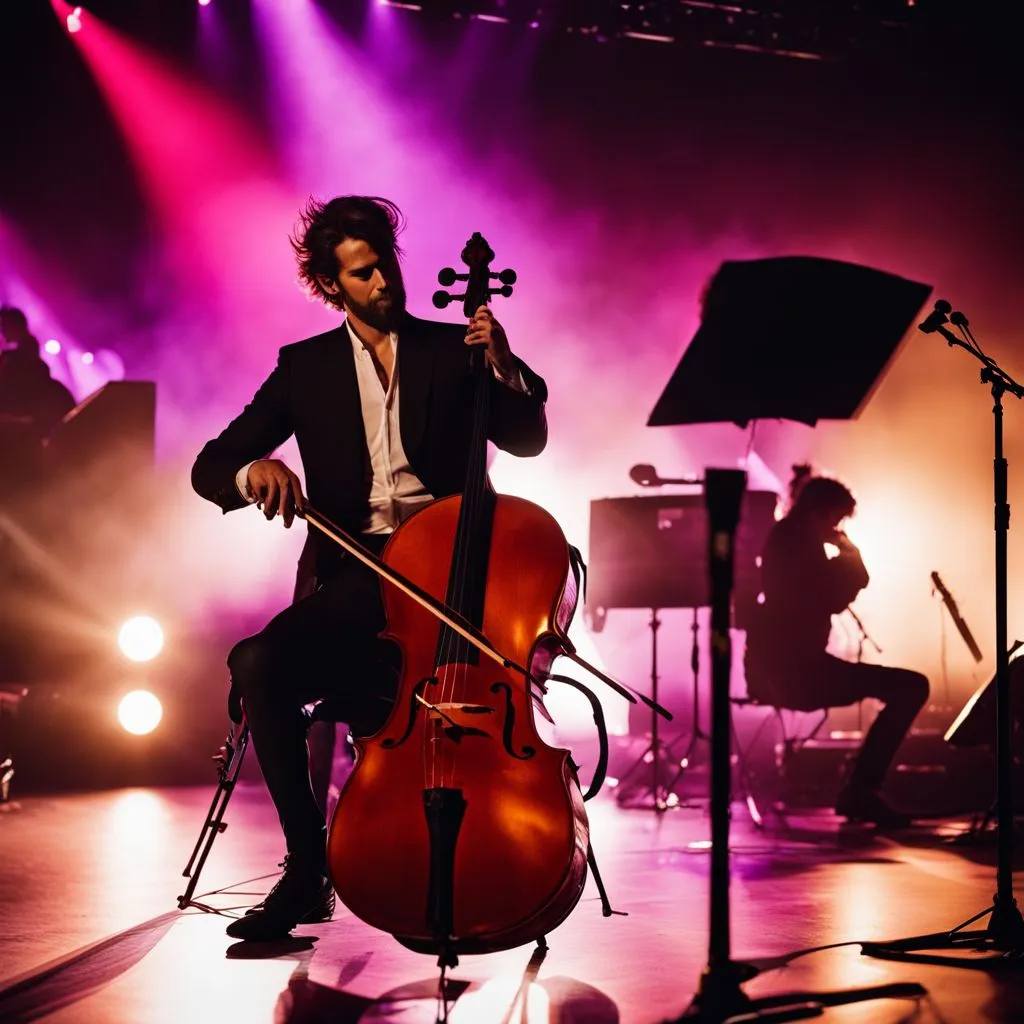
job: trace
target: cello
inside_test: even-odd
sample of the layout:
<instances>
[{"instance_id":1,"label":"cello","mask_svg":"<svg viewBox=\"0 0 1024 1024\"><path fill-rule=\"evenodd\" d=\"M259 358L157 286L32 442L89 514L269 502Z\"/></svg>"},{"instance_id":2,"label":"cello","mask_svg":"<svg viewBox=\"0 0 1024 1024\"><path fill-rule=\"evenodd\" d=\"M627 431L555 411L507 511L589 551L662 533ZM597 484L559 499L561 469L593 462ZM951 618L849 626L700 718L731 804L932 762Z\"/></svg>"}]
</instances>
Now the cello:
<instances>
[{"instance_id":1,"label":"cello","mask_svg":"<svg viewBox=\"0 0 1024 1024\"><path fill-rule=\"evenodd\" d=\"M482 350L470 355L476 385L469 464L463 493L436 500L413 514L394 531L381 556L380 563L449 612L443 622L408 591L385 585L386 638L397 644L403 661L399 686L389 718L375 735L355 739L356 763L340 795L327 838L328 869L338 897L356 916L415 951L436 954L441 968L458 964L458 954L492 952L540 940L567 917L580 898L587 876L590 828L569 750L548 746L536 731L533 688L558 655L573 652L567 634L580 591L568 543L554 519L536 504L492 491L486 470L490 369ZM478 232L461 253L469 274L442 271L440 283L467 280L464 309L468 317L494 293L510 294L514 273L490 274L493 252ZM499 657L485 658L472 636L480 636ZM505 287L491 289L491 278L500 277ZM445 304L449 295L439 292L434 304ZM305 515L323 530L313 509Z\"/></svg>"}]
</instances>

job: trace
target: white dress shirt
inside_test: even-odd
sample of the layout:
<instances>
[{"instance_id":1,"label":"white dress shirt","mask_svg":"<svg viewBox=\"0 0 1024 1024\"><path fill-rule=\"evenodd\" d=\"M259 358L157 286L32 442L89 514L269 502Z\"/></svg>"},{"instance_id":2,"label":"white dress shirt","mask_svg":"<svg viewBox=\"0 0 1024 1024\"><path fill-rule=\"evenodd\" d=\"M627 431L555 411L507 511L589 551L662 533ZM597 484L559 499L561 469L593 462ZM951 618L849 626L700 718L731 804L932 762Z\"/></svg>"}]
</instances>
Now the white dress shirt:
<instances>
[{"instance_id":1,"label":"white dress shirt","mask_svg":"<svg viewBox=\"0 0 1024 1024\"><path fill-rule=\"evenodd\" d=\"M346 319L345 323L353 351L365 432L372 470L372 482L369 498L370 514L361 526L361 532L375 534L390 533L413 512L434 499L412 470L402 444L400 425L398 337L394 331L390 335L393 368L386 392L376 371L372 356ZM251 461L236 473L236 487L247 502L253 503L257 500L247 481ZM520 372L510 383L495 372L495 376L517 390L527 391Z\"/></svg>"},{"instance_id":2,"label":"white dress shirt","mask_svg":"<svg viewBox=\"0 0 1024 1024\"><path fill-rule=\"evenodd\" d=\"M389 336L392 355L392 370L387 391L383 387L370 352L362 343L346 319L346 325L353 348L365 432L372 470L372 483L369 497L370 513L361 528L361 532L376 534L391 532L414 511L433 500L432 496L412 470L402 443L400 427L400 394L398 364L398 337L394 331Z\"/></svg>"}]
</instances>

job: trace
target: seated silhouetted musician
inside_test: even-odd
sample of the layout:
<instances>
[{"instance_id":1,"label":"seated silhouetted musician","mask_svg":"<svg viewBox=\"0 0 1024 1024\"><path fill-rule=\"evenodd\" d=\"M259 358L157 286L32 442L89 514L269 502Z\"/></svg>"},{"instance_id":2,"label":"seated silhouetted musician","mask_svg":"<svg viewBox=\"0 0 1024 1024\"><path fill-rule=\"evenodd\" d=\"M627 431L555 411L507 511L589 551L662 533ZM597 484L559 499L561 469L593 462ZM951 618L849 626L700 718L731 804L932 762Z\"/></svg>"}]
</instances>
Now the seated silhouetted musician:
<instances>
[{"instance_id":1,"label":"seated silhouetted musician","mask_svg":"<svg viewBox=\"0 0 1024 1024\"><path fill-rule=\"evenodd\" d=\"M51 377L49 368L41 357L39 341L29 332L24 312L11 307L0 308L0 335L4 343L0 356L0 472L4 474L6 495L9 500L17 500L17 491L33 482L40 468L43 440L75 405L74 398L65 386Z\"/></svg>"},{"instance_id":2,"label":"seated silhouetted musician","mask_svg":"<svg viewBox=\"0 0 1024 1024\"><path fill-rule=\"evenodd\" d=\"M758 605L747 637L746 672L749 696L771 706L810 711L853 704L869 696L885 704L867 734L837 800L836 813L852 821L865 821L888 827L904 826L910 819L886 803L880 792L897 749L929 696L929 681L919 673L903 669L845 661L826 653L833 615L842 612L870 580L858 549L840 528L845 519L853 514L856 504L853 494L838 480L812 475L797 488L789 513L772 527L763 553L761 566L763 602Z\"/></svg>"}]
</instances>

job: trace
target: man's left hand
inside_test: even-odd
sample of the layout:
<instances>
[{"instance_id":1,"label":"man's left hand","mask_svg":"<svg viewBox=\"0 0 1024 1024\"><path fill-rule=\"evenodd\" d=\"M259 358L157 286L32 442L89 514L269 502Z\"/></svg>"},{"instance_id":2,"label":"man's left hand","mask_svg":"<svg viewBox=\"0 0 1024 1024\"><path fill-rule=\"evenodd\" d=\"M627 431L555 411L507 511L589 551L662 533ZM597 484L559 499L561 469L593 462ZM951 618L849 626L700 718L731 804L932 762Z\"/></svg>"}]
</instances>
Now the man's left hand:
<instances>
[{"instance_id":1,"label":"man's left hand","mask_svg":"<svg viewBox=\"0 0 1024 1024\"><path fill-rule=\"evenodd\" d=\"M502 377L511 378L517 374L518 367L511 352L507 336L503 328L494 318L489 308L482 304L469 322L465 339L466 345L487 345L487 359Z\"/></svg>"}]
</instances>

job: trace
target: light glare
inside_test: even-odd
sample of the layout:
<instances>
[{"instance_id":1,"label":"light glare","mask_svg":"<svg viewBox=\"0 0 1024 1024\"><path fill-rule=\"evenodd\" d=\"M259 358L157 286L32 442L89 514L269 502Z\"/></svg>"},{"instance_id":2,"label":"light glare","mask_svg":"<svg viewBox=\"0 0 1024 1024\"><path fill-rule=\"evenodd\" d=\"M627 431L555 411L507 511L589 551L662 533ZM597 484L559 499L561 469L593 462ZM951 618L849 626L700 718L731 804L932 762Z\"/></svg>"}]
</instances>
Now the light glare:
<instances>
[{"instance_id":1,"label":"light glare","mask_svg":"<svg viewBox=\"0 0 1024 1024\"><path fill-rule=\"evenodd\" d=\"M117 711L118 721L126 731L135 735L144 735L153 731L162 719L162 706L158 698L150 692L142 690L135 690L125 695L119 703Z\"/></svg>"},{"instance_id":2,"label":"light glare","mask_svg":"<svg viewBox=\"0 0 1024 1024\"><path fill-rule=\"evenodd\" d=\"M73 9L71 13L67 15L66 22L69 33L73 34L79 32L82 27L82 19L81 21L82 8L79 6Z\"/></svg>"},{"instance_id":3,"label":"light glare","mask_svg":"<svg viewBox=\"0 0 1024 1024\"><path fill-rule=\"evenodd\" d=\"M151 616L136 616L129 619L121 626L118 636L118 645L123 654L132 661L143 662L151 660L157 656L163 648L164 638L162 628Z\"/></svg>"},{"instance_id":4,"label":"light glare","mask_svg":"<svg viewBox=\"0 0 1024 1024\"><path fill-rule=\"evenodd\" d=\"M50 339L45 342L44 348L47 353L53 355L59 354L61 350L61 345L59 341L55 339Z\"/></svg>"}]
</instances>

